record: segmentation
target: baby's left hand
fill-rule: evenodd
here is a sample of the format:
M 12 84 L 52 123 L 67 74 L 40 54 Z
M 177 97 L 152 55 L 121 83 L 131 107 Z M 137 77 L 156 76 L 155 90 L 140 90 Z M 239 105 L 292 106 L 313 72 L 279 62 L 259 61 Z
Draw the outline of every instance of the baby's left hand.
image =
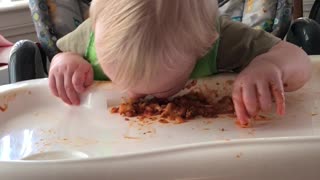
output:
M 269 112 L 272 107 L 272 100 L 274 97 L 276 104 L 277 108 L 277 112 L 280 116 L 285 114 L 285 103 L 284 90 L 281 70 L 274 64 L 263 59 L 258 56 L 240 73 L 235 82 L 232 95 L 233 100 L 237 117 L 241 125 L 246 125 L 249 123 L 249 119 L 256 116 L 260 111 L 265 112 Z

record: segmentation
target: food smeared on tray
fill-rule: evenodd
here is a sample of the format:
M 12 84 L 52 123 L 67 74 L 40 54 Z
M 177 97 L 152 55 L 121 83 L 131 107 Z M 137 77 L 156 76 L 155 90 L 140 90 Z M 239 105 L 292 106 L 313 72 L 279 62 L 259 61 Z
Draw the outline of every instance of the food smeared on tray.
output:
M 191 120 L 197 117 L 213 118 L 223 114 L 234 114 L 234 108 L 232 99 L 230 96 L 226 96 L 222 97 L 219 101 L 215 102 L 209 102 L 207 98 L 203 94 L 199 92 L 190 92 L 184 95 L 166 99 L 152 98 L 144 98 L 133 100 L 131 99 L 119 105 L 121 106 L 111 108 L 111 113 L 118 113 L 128 118 L 132 117 L 136 117 L 139 119 L 157 119 L 161 122 L 165 122 L 166 123 L 171 122 L 178 123 L 182 123 L 188 120 Z

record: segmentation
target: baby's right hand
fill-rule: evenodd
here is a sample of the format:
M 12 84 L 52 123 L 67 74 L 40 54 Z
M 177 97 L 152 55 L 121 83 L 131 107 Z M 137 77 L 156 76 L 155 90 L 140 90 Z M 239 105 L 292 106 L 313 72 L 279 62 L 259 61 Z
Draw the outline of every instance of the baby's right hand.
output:
M 49 73 L 49 86 L 51 91 L 55 96 L 59 97 L 66 103 L 70 105 L 79 105 L 80 101 L 79 94 L 84 92 L 88 86 L 90 86 L 93 82 L 93 70 L 91 65 L 84 59 L 79 55 L 75 53 L 65 52 L 64 53 L 60 53 L 55 56 L 52 61 Z

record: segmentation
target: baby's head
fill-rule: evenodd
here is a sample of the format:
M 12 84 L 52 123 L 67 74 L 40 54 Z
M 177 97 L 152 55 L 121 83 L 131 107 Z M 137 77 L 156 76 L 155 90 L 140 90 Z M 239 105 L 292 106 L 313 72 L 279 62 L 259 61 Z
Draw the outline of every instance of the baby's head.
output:
M 157 97 L 165 97 L 170 96 L 178 92 L 183 87 L 190 76 L 198 59 L 207 53 L 218 36 L 216 29 L 216 18 L 218 13 L 216 0 L 93 0 L 91 6 L 90 15 L 93 19 L 97 56 L 103 70 L 112 81 L 133 96 L 153 95 Z

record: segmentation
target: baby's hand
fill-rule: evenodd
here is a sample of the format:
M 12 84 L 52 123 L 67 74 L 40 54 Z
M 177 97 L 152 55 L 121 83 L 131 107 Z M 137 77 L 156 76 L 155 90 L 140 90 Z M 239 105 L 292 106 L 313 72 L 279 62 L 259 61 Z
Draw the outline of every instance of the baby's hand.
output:
M 233 94 L 232 95 L 234 103 L 236 114 L 238 119 L 242 125 L 246 125 L 249 123 L 249 119 L 257 115 L 260 111 L 265 112 L 269 112 L 272 107 L 272 97 L 274 97 L 276 103 L 277 109 L 277 113 L 282 116 L 285 112 L 285 104 L 284 89 L 282 79 L 282 72 L 276 65 L 258 57 L 252 61 L 249 66 L 242 71 L 237 78 L 234 84 Z
M 70 105 L 79 105 L 80 101 L 79 94 L 84 92 L 87 87 L 93 83 L 93 70 L 90 64 L 84 59 L 80 55 L 73 53 L 60 53 L 53 58 L 50 69 L 49 76 L 49 86 L 52 92 L 55 96 L 59 97 L 66 103 Z

